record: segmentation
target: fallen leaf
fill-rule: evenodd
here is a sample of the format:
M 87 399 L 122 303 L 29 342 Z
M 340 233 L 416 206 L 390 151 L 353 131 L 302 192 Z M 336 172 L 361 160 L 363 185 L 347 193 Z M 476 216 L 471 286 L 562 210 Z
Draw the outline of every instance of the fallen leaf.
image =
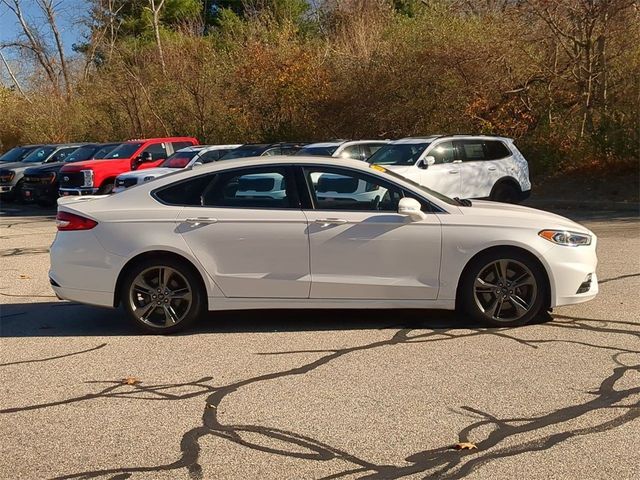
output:
M 19 277 L 21 279 L 30 279 L 30 277 L 29 276 L 24 274 L 20 274 Z
M 135 385 L 139 383 L 141 383 L 137 378 L 133 377 L 128 377 L 123 379 L 122 380 L 122 384 L 129 385 Z
M 455 444 L 453 447 L 456 450 L 468 450 L 477 449 L 477 447 L 474 443 L 468 442 L 460 442 Z
M 207 408 L 213 409 L 217 407 L 216 406 L 212 404 L 207 403 L 206 405 L 206 409 Z

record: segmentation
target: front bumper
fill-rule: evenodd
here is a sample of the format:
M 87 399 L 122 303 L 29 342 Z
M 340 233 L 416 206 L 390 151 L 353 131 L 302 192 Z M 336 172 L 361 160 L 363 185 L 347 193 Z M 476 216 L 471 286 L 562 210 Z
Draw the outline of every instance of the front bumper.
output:
M 24 200 L 28 202 L 33 201 L 38 201 L 45 200 L 49 201 L 54 202 L 58 195 L 58 190 L 56 185 L 51 184 L 43 186 L 37 185 L 28 184 L 24 184 L 22 190 L 22 196 Z
M 65 196 L 74 195 L 78 196 L 87 195 L 92 195 L 98 192 L 98 188 L 88 187 L 81 187 L 77 188 L 60 188 L 59 190 L 60 196 Z
M 14 186 L 12 185 L 0 185 L 0 194 L 6 193 L 10 193 L 13 190 Z

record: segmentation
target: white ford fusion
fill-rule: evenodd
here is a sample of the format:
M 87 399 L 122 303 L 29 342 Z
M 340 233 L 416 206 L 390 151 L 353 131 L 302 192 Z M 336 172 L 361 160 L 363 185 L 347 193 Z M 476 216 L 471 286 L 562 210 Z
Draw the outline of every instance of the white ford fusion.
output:
M 597 293 L 596 262 L 596 237 L 588 229 L 566 218 L 525 207 L 481 201 L 454 201 L 378 166 L 350 160 L 287 156 L 215 162 L 192 170 L 182 170 L 110 197 L 60 198 L 57 217 L 58 233 L 51 249 L 50 282 L 59 298 L 108 307 L 122 305 L 134 323 L 150 332 L 174 332 L 189 325 L 207 310 L 289 308 L 417 308 L 460 309 L 470 317 L 499 327 L 525 324 L 546 308 L 592 300 Z M 338 193 L 360 185 L 376 195 L 346 195 Z

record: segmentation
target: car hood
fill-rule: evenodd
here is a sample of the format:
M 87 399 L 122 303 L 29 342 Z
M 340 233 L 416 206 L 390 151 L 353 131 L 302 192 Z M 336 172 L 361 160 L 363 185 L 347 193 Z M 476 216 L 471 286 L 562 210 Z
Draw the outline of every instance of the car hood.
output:
M 161 167 L 163 168 L 152 168 L 126 172 L 117 176 L 118 179 L 135 178 L 145 178 L 150 176 L 155 177 L 164 175 L 178 171 L 181 169 Z
M 84 169 L 88 169 L 94 167 L 100 168 L 101 165 L 108 164 L 112 164 L 115 162 L 129 161 L 129 158 L 123 158 L 119 159 L 90 160 L 75 162 L 68 163 L 64 165 L 64 172 L 76 172 Z
M 400 175 L 403 175 L 407 173 L 411 170 L 414 165 L 413 164 L 411 165 L 382 165 L 380 166 L 384 168 L 392 171 Z
M 509 204 L 490 201 L 472 200 L 472 207 L 459 207 L 463 215 L 476 219 L 482 224 L 487 225 L 496 225 L 518 227 L 534 227 L 544 229 L 565 229 L 577 232 L 592 234 L 587 228 L 565 217 L 545 211 L 519 205 Z
M 8 163 L 0 163 L 0 170 L 14 170 L 21 169 L 23 170 L 31 166 L 38 166 L 42 164 L 38 162 L 29 163 L 19 162 L 10 162 Z
M 52 172 L 59 172 L 60 170 L 65 164 L 63 161 L 54 163 L 39 165 L 27 168 L 29 174 L 36 174 Z

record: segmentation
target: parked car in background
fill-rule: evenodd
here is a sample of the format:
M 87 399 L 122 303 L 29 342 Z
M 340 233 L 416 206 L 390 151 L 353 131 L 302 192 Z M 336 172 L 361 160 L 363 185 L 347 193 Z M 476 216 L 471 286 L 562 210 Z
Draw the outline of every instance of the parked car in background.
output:
M 286 143 L 261 144 L 245 144 L 229 152 L 219 159 L 221 160 L 225 160 L 250 157 L 263 156 L 286 155 L 293 155 L 303 147 L 306 143 Z
M 358 161 L 329 158 L 280 156 L 211 163 L 196 169 L 182 170 L 112 196 L 81 199 L 67 198 L 59 199 L 56 237 L 50 251 L 50 283 L 59 298 L 112 308 L 121 304 L 134 324 L 151 333 L 174 333 L 202 317 L 206 310 L 293 308 L 428 308 L 464 310 L 467 318 L 501 327 L 525 324 L 549 308 L 588 301 L 598 294 L 596 236 L 587 228 L 561 216 L 529 208 L 484 201 L 459 202 L 412 182 L 381 166 Z M 381 196 L 375 203 L 369 198 L 336 199 L 317 190 L 323 183 L 309 181 L 315 175 L 350 179 L 351 183 L 364 182 Z M 277 195 L 249 195 L 274 187 L 281 193 Z
M 0 156 L 0 163 L 18 162 L 25 158 L 29 153 L 35 149 L 44 146 L 42 145 L 24 145 L 15 147 L 9 150 Z
M 25 170 L 30 167 L 42 164 L 61 162 L 69 155 L 84 144 L 79 143 L 77 144 L 59 144 L 43 145 L 34 149 L 25 157 L 19 162 L 8 163 L 0 164 L 0 194 L 4 200 L 22 199 L 22 194 L 23 178 Z
M 60 162 L 46 164 L 35 167 L 31 167 L 25 170 L 23 179 L 22 196 L 24 201 L 29 202 L 35 202 L 43 206 L 51 205 L 55 202 L 59 195 L 59 177 L 60 171 L 65 164 L 96 159 L 102 159 L 122 143 L 108 143 L 106 144 L 88 144 L 80 147 L 74 151 Z
M 451 197 L 488 199 L 501 202 L 516 203 L 528 197 L 531 190 L 528 163 L 509 137 L 453 135 L 447 136 L 413 137 L 394 141 L 381 148 L 368 159 L 368 163 L 380 165 L 418 183 Z
M 386 140 L 358 140 L 354 141 L 338 140 L 338 141 L 315 143 L 306 145 L 294 154 L 300 156 L 323 156 L 339 158 L 346 158 L 358 160 L 365 160 L 390 141 Z
M 170 137 L 133 140 L 123 143 L 106 155 L 104 159 L 73 163 L 63 166 L 60 172 L 60 194 L 64 196 L 69 195 L 76 195 L 107 194 L 113 191 L 116 177 L 122 173 L 134 170 L 140 170 L 156 167 L 176 151 L 186 147 L 199 144 L 196 138 L 189 137 Z
M 199 164 L 204 164 L 219 160 L 223 156 L 230 151 L 240 146 L 239 144 L 232 144 L 230 145 L 212 145 L 206 146 L 200 145 L 181 149 L 175 152 L 157 167 L 140 171 L 132 171 L 126 172 L 117 176 L 115 181 L 114 194 L 130 187 L 176 171 L 176 169 L 187 168 Z

